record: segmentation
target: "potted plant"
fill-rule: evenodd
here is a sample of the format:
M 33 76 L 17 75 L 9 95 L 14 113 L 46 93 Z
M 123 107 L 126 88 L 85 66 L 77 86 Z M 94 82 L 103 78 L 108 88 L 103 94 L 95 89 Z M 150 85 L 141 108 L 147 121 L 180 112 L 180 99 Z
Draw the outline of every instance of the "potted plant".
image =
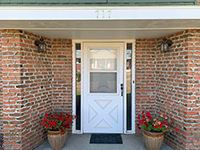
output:
M 159 118 L 153 118 L 149 112 L 145 112 L 143 111 L 141 115 L 138 115 L 139 123 L 138 125 L 137 125 L 139 129 L 143 129 L 143 136 L 146 147 L 149 150 L 159 150 L 162 145 L 164 138 L 164 133 L 167 132 L 171 132 L 175 130 L 177 133 L 177 128 L 171 128 L 170 125 L 173 122 L 163 113 L 161 114 Z
M 43 126 L 47 129 L 47 134 L 48 140 L 53 150 L 60 150 L 64 147 L 67 136 L 67 134 L 66 130 L 71 128 L 73 121 L 76 117 L 76 115 L 71 115 L 67 113 L 54 113 L 50 114 L 45 114 L 42 120 L 42 123 L 39 124 Z

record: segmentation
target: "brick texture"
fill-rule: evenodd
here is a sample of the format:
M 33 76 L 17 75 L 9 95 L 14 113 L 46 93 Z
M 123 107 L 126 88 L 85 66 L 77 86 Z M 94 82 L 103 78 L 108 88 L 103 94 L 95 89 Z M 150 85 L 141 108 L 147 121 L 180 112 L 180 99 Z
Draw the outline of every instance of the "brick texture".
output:
M 135 89 L 136 87 L 135 94 L 135 107 L 136 109 L 134 113 L 139 114 L 144 110 L 151 112 L 152 115 L 154 115 L 154 110 L 155 110 L 154 106 L 155 96 L 155 91 L 156 79 L 155 81 L 156 73 L 156 55 L 157 45 L 156 39 L 137 39 L 136 42 L 136 52 L 135 50 L 136 56 L 136 63 L 135 70 L 136 68 L 135 78 L 136 84 Z M 140 132 L 136 127 L 136 132 L 137 134 L 141 134 L 141 130 Z
M 0 37 L 2 43 L 0 65 L 1 65 L 0 76 L 1 80 L 0 85 L 0 110 L 3 102 L 3 115 L 4 145 L 6 150 L 17 149 L 32 149 L 45 140 L 46 136 L 46 132 L 39 124 L 43 114 L 52 111 L 72 112 L 72 49 L 71 40 L 67 39 L 51 39 L 43 37 L 47 46 L 47 52 L 43 53 L 38 53 L 34 41 L 42 37 L 25 31 L 17 30 L 1 30 L 2 39 Z M 171 39 L 173 42 L 169 52 L 160 52 L 160 45 L 163 38 L 153 39 L 137 39 L 136 42 L 136 103 L 136 116 L 144 110 L 149 111 L 155 116 L 163 112 L 167 114 L 173 121 L 173 127 L 178 127 L 178 133 L 173 132 L 166 134 L 166 142 L 175 149 L 188 150 L 195 150 L 200 149 L 200 142 L 199 138 L 200 132 L 199 113 L 200 109 L 199 100 L 200 92 L 199 88 L 200 74 L 200 30 L 188 30 L 167 36 L 167 39 Z M 137 135 L 142 133 L 136 129 L 136 130 Z M 0 117 L 2 117 L 2 111 L 0 111 Z
M 1 29 L 0 31 L 0 150 L 4 149 L 3 148 L 3 104 L 2 89 L 3 89 L 2 84 L 2 65 L 1 67 L 2 63 L 2 54 L 1 47 L 2 49 L 1 38 Z
M 57 111 L 68 112 L 72 113 L 72 42 L 71 40 L 59 39 L 53 39 L 52 44 L 52 48 L 53 60 L 52 64 L 53 72 L 53 80 L 52 84 L 53 88 L 53 103 L 52 107 L 53 111 Z
M 39 124 L 43 115 L 53 110 L 59 111 L 58 107 L 52 107 L 52 102 L 56 105 L 66 104 L 63 98 L 70 102 L 70 106 L 65 106 L 69 109 L 64 109 L 64 106 L 60 110 L 65 111 L 71 111 L 71 105 L 72 99 L 69 98 L 73 97 L 67 93 L 67 90 L 71 91 L 70 87 L 72 86 L 70 82 L 72 76 L 67 65 L 58 67 L 65 59 L 69 61 L 69 65 L 71 68 L 71 41 L 66 39 L 64 47 L 58 39 L 59 46 L 53 46 L 52 39 L 44 38 L 47 45 L 47 52 L 42 53 L 38 53 L 37 47 L 35 46 L 34 41 L 40 39 L 41 36 L 19 30 L 2 30 L 2 63 L 3 93 L 3 111 L 4 143 L 5 149 L 32 149 L 42 142 L 43 142 L 46 137 L 46 131 Z M 63 102 L 62 104 L 53 100 L 53 97 Z M 51 85 L 57 86 L 54 89 Z M 60 55 L 60 51 L 64 50 Z M 58 73 L 62 71 L 62 75 Z M 63 78 L 63 80 L 59 80 L 59 78 Z M 64 90 L 67 94 L 63 94 Z M 62 70 L 66 67 L 65 71 Z M 60 93 L 57 95 L 54 93 Z M 64 77 L 66 73 L 66 78 Z M 66 72 L 69 71 L 69 74 Z
M 0 135 L 2 133 L 3 127 L 3 111 L 2 113 L 3 104 L 2 89 L 3 89 L 2 86 L 2 65 L 1 67 L 2 63 L 2 52 L 1 48 L 2 50 L 1 37 L 1 29 L 0 31 Z
M 176 149 L 185 149 L 189 150 L 194 149 L 200 149 L 200 142 L 199 137 L 200 133 L 199 126 L 200 126 L 199 119 L 199 114 L 200 108 L 199 103 L 200 89 L 199 91 L 200 75 L 200 43 L 199 45 L 200 37 L 200 30 L 188 30 L 167 36 L 167 39 L 172 39 L 173 43 L 168 53 L 160 52 L 160 43 L 162 42 L 162 38 L 158 39 L 157 61 L 156 70 L 156 99 L 155 103 L 156 107 L 156 113 L 159 114 L 163 112 L 170 116 L 174 122 L 173 126 L 178 128 L 178 134 L 171 133 L 166 135 L 166 142 L 170 145 Z
M 53 59 L 52 64 L 53 80 L 52 85 L 53 89 L 53 93 L 52 110 L 56 112 L 65 112 L 73 114 L 72 113 L 72 41 L 69 39 L 53 39 L 52 42 L 52 53 Z M 71 134 L 71 130 L 67 132 Z

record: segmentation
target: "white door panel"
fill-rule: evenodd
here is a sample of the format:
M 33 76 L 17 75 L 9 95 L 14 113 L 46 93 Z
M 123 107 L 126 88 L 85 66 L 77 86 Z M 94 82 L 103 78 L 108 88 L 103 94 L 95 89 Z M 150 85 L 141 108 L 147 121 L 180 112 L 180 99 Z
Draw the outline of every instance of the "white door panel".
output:
M 121 86 L 120 86 L 123 82 L 123 43 L 85 43 L 84 46 L 84 100 L 83 104 L 84 110 L 84 122 L 83 127 L 84 133 L 123 133 L 123 97 L 121 94 Z

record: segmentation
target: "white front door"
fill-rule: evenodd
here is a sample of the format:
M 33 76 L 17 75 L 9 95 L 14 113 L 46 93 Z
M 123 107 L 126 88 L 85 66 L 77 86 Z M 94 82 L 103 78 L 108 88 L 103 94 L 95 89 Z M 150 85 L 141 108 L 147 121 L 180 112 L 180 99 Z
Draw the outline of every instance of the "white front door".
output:
M 84 86 L 83 119 L 83 133 L 123 133 L 123 90 L 120 89 L 123 88 L 123 51 L 124 43 L 84 43 Z

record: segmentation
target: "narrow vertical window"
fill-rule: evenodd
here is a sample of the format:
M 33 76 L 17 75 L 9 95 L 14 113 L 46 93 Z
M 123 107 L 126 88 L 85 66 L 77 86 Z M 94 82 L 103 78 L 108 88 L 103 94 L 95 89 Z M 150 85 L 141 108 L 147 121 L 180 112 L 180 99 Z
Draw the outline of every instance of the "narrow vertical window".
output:
M 126 108 L 127 112 L 127 130 L 132 130 L 132 43 L 127 43 L 126 58 L 126 96 L 127 110 Z
M 80 43 L 76 43 L 76 113 L 77 117 L 76 122 L 76 130 L 80 130 L 81 128 L 81 45 Z

